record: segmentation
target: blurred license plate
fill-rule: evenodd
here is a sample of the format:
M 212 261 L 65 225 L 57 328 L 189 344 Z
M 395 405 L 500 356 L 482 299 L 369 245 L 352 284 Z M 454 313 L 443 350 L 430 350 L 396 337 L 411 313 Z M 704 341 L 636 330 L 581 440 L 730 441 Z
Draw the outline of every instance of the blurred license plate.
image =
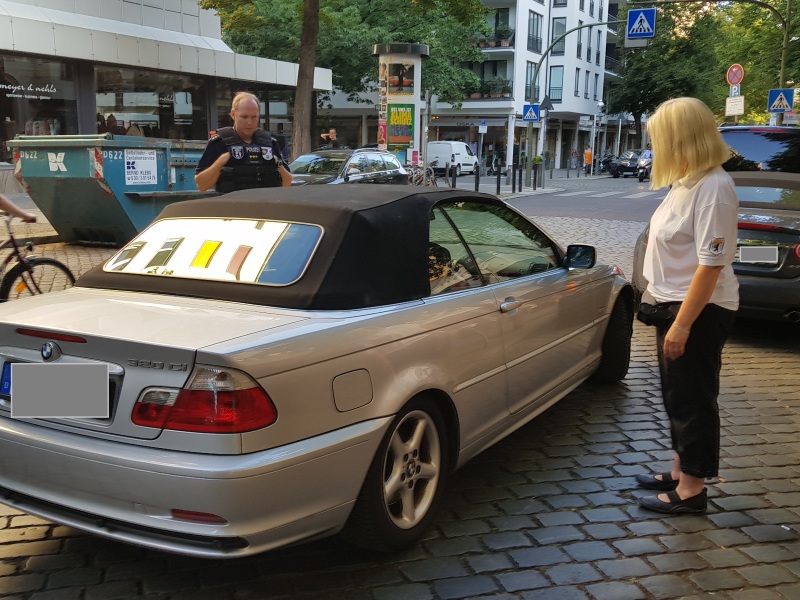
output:
M 739 246 L 735 261 L 741 263 L 777 264 L 779 259 L 777 246 Z
M 2 374 L 2 378 L 0 378 L 0 396 L 10 397 L 11 385 L 11 362 L 7 362 L 3 364 Z

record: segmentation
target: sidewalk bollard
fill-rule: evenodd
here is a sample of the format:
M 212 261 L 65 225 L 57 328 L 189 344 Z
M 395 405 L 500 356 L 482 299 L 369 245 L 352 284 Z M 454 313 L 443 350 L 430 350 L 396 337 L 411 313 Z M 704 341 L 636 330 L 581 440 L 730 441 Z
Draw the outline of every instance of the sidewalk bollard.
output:
M 512 193 L 516 193 L 516 177 L 517 167 L 516 163 L 512 163 Z
M 454 189 L 457 187 L 457 171 L 455 165 L 451 165 L 451 188 Z
M 518 170 L 518 175 L 519 179 L 518 184 L 518 188 L 519 192 L 522 192 L 523 188 L 523 177 L 522 179 L 523 172 L 523 168 L 521 164 Z
M 537 179 L 538 175 L 539 167 L 538 165 L 533 165 L 532 176 L 532 188 L 534 192 L 537 188 Z
M 496 194 L 500 196 L 501 190 L 501 177 L 502 167 L 499 163 L 499 160 L 498 162 L 498 167 L 496 170 L 497 179 L 496 182 Z
M 479 167 L 474 170 L 475 178 L 474 191 L 479 191 L 480 187 L 480 174 L 481 168 Z

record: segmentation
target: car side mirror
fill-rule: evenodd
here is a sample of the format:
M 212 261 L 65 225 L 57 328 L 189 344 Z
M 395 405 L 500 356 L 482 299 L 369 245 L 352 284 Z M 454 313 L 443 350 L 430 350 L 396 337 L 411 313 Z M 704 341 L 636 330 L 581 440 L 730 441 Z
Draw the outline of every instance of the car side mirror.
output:
M 581 244 L 577 244 L 568 246 L 564 264 L 565 268 L 582 268 L 587 269 L 593 267 L 596 263 L 596 250 L 593 246 Z

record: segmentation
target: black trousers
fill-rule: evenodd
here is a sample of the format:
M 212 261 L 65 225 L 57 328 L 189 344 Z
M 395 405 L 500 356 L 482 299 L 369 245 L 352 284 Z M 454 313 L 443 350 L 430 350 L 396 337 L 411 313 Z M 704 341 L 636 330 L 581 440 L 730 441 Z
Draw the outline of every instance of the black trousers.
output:
M 673 448 L 680 458 L 682 472 L 698 478 L 717 477 L 719 467 L 720 439 L 720 421 L 717 401 L 721 366 L 721 353 L 735 319 L 736 312 L 708 303 L 693 325 L 686 346 L 685 353 L 676 360 L 666 360 L 663 355 L 663 343 L 668 327 L 658 327 L 656 332 L 657 348 L 663 400 L 669 420 Z M 679 305 L 675 305 L 673 310 L 677 312 Z

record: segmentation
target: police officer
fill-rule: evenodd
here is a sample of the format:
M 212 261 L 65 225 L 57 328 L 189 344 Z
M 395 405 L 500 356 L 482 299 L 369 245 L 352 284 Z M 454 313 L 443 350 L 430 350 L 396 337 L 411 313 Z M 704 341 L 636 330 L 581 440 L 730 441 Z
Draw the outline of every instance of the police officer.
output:
M 237 190 L 261 187 L 278 187 L 291 185 L 292 177 L 282 160 L 279 144 L 269 133 L 259 128 L 259 102 L 255 95 L 245 92 L 240 92 L 234 97 L 230 114 L 234 123 L 233 127 L 221 127 L 208 143 L 195 171 L 195 181 L 199 191 L 205 191 L 213 187 L 219 192 L 226 193 Z

